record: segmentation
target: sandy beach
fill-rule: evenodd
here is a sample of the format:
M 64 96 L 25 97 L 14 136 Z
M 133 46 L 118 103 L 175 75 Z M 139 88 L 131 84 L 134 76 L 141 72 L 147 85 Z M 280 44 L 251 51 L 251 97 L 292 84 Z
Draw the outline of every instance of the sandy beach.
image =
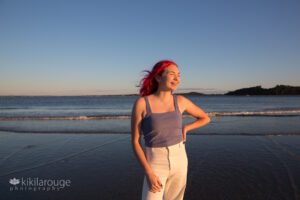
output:
M 5 132 L 0 132 L 0 192 L 3 199 L 90 199 L 140 199 L 142 184 L 143 172 L 134 156 L 130 143 L 130 134 L 124 134 L 25 134 Z M 195 199 L 211 200 L 228 199 L 232 200 L 249 199 L 257 200 L 262 199 L 270 199 L 275 200 L 279 199 L 296 200 L 300 199 L 300 136 L 295 135 L 283 136 L 253 136 L 189 135 L 187 139 L 186 148 L 189 160 L 188 182 L 185 196 L 187 200 Z M 47 191 L 41 189 L 31 190 L 27 189 L 20 190 L 20 184 L 14 185 L 10 184 L 9 180 L 14 178 L 19 179 L 41 179 L 70 180 L 70 186 L 57 190 L 52 189 Z M 14 186 L 19 186 L 19 190 L 17 190 Z

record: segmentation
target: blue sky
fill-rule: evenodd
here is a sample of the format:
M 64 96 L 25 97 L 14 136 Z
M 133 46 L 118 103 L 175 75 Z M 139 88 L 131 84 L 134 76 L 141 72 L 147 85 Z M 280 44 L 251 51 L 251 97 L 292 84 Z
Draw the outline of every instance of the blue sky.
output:
M 137 93 L 137 85 L 142 77 L 144 68 L 150 70 L 156 62 L 162 59 L 172 59 L 179 65 L 182 83 L 176 92 L 196 91 L 207 93 L 221 93 L 231 90 L 259 85 L 266 87 L 273 87 L 277 84 L 284 84 L 300 86 L 300 1 L 255 0 L 199 1 L 123 1 L 110 0 L 106 1 L 87 0 L 83 1 L 49 0 L 25 0 L 0 0 L 0 95 L 69 95 L 116 94 Z

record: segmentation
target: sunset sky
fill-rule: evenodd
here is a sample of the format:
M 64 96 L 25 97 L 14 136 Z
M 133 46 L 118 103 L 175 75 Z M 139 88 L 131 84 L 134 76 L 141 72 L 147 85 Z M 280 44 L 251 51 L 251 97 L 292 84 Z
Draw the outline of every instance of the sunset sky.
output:
M 280 0 L 255 0 L 241 1 L 237 0 L 207 1 L 136 1 L 56 0 L 0 0 L 0 95 L 89 95 L 138 93 L 136 86 L 143 75 L 142 71 L 146 69 L 150 70 L 155 63 L 162 59 L 170 59 L 178 63 L 181 74 L 181 84 L 177 91 L 182 92 L 194 91 L 206 93 L 222 93 L 240 88 L 260 85 L 266 88 L 273 87 L 277 84 L 300 86 L 300 1 Z

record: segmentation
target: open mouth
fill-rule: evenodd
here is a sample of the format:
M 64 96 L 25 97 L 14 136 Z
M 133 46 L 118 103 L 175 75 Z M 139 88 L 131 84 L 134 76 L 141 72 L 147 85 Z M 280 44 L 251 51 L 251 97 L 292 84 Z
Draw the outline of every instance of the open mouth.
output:
M 171 82 L 172 87 L 173 86 L 177 86 L 177 83 Z

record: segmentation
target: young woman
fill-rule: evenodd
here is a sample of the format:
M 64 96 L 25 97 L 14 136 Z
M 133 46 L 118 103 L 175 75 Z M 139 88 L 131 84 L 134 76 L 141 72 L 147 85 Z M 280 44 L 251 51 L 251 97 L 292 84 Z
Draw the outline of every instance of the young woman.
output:
M 154 200 L 181 200 L 183 199 L 186 186 L 188 163 L 185 147 L 186 136 L 187 132 L 205 125 L 209 123 L 210 119 L 206 113 L 200 108 L 194 104 L 188 99 L 180 95 L 173 95 L 173 91 L 175 91 L 180 82 L 180 73 L 176 63 L 169 60 L 162 60 L 154 65 L 153 69 L 141 80 L 140 96 L 135 102 L 132 111 L 131 125 L 132 135 L 132 146 L 135 154 L 145 173 L 143 185 L 142 199 Z M 184 111 L 198 119 L 192 123 L 184 125 L 182 123 L 182 114 Z M 145 144 L 145 153 L 143 150 L 140 141 L 140 137 L 143 133 Z

